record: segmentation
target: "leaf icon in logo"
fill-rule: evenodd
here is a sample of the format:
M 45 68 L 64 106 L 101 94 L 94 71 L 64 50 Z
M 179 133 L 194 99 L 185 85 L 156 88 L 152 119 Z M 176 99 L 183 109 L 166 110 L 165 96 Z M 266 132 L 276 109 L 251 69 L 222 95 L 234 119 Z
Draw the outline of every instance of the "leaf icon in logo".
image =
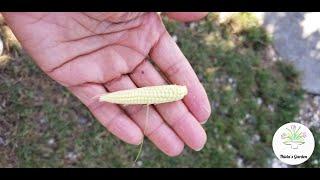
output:
M 304 138 L 306 138 L 306 132 L 301 132 L 300 129 L 301 127 L 298 128 L 294 125 L 293 125 L 289 128 L 291 129 L 286 128 L 287 132 L 288 133 L 284 133 L 281 135 L 281 139 L 283 139 L 283 144 L 288 145 L 290 145 L 292 149 L 298 149 L 298 146 L 304 144 L 305 142 Z

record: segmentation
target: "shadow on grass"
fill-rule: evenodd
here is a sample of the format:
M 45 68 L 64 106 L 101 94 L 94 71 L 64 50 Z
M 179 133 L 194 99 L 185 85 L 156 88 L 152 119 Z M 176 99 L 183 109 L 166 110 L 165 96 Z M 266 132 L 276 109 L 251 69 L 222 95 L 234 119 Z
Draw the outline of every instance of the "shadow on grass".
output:
M 256 20 L 248 14 L 241 14 L 228 22 L 234 25 L 218 24 L 216 14 L 210 14 L 206 19 L 197 23 L 183 24 L 163 19 L 171 35 L 177 35 L 177 42 L 197 73 L 206 90 L 212 105 L 212 115 L 204 126 L 208 135 L 208 142 L 202 151 L 194 152 L 186 148 L 181 156 L 175 158 L 167 157 L 158 150 L 148 141 L 144 146 L 139 164 L 143 167 L 268 167 L 273 156 L 271 145 L 272 137 L 277 128 L 284 123 L 292 120 L 298 114 L 298 106 L 303 94 L 299 84 L 298 75 L 292 66 L 279 62 L 266 67 L 264 53 L 270 42 L 268 36 L 263 29 L 255 24 L 247 25 Z M 137 152 L 138 148 L 123 143 L 111 135 L 97 122 L 83 105 L 65 89 L 45 76 L 30 60 L 28 56 L 22 54 L 0 70 L 1 77 L 6 80 L 0 82 L 1 95 L 0 104 L 4 107 L 0 116 L 1 128 L 6 124 L 8 128 L 0 131 L 0 135 L 7 144 L 1 146 L 0 166 L 29 167 L 130 167 Z

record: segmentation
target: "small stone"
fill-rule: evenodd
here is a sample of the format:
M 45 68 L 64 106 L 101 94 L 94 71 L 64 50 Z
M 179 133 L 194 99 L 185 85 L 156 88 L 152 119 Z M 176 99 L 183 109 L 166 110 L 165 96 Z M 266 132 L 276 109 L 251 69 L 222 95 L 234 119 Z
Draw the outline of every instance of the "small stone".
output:
M 236 163 L 237 163 L 237 167 L 238 167 L 240 168 L 244 166 L 243 159 L 241 158 L 237 158 Z
M 259 142 L 260 140 L 260 136 L 257 134 L 255 134 L 252 138 L 252 142 L 255 143 Z
M 4 99 L 1 104 L 1 107 L 5 108 L 6 106 L 6 100 Z
M 319 106 L 320 104 L 320 96 L 315 96 L 313 99 L 313 103 L 315 106 Z
M 288 166 L 287 165 L 283 163 L 279 160 L 275 158 L 272 160 L 271 167 L 274 168 L 288 168 Z
M 234 149 L 232 145 L 231 144 L 227 144 L 226 147 L 229 149 Z
M 178 38 L 176 35 L 173 35 L 172 38 L 174 41 L 175 42 L 177 42 Z
M 231 85 L 234 81 L 234 79 L 232 78 L 228 78 L 228 81 Z
M 197 25 L 197 23 L 194 22 L 190 23 L 190 27 L 189 25 L 190 29 L 194 29 Z
M 268 105 L 268 109 L 272 112 L 274 112 L 274 106 L 272 105 Z
M 319 164 L 319 160 L 316 159 L 311 162 L 315 165 L 318 165 Z
M 77 160 L 78 156 L 75 152 L 69 152 L 66 156 L 67 159 L 73 162 Z
M 304 114 L 304 109 L 300 109 L 299 112 L 299 114 L 300 116 Z
M 79 124 L 84 125 L 88 123 L 88 119 L 82 116 L 81 117 L 80 116 L 78 120 Z
M 212 109 L 215 109 L 219 107 L 219 103 L 215 101 L 212 101 L 211 104 Z
M 320 120 L 318 115 L 316 114 L 315 113 L 312 117 L 312 120 L 318 122 Z
M 306 116 L 304 117 L 311 118 L 313 117 L 313 112 L 309 112 L 305 114 Z
M 40 124 L 44 124 L 48 122 L 47 118 L 44 117 L 39 120 L 40 122 Z
M 49 139 L 47 143 L 49 143 L 47 144 L 51 146 L 55 144 L 55 140 L 56 139 L 53 138 Z
M 263 102 L 262 97 L 261 99 L 260 97 L 256 99 L 256 102 L 259 106 L 262 105 Z
M 4 146 L 5 145 L 5 141 L 1 136 L 0 138 L 0 146 Z
M 137 164 L 138 167 L 140 167 L 144 164 L 143 163 L 142 161 L 138 161 Z
M 300 117 L 295 117 L 294 120 L 296 122 L 301 122 L 302 118 Z
M 309 104 L 307 104 L 306 107 L 306 112 L 310 112 L 314 110 L 313 109 L 311 105 Z

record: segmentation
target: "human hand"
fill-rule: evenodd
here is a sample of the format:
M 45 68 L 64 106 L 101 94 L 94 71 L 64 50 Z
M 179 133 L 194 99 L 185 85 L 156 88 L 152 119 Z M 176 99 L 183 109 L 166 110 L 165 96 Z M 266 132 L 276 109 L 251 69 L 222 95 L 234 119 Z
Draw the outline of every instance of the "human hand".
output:
M 43 71 L 55 80 L 67 88 L 85 104 L 96 118 L 112 133 L 125 142 L 137 145 L 141 143 L 143 138 L 143 128 L 147 129 L 145 135 L 161 150 L 169 156 L 175 156 L 181 153 L 185 144 L 195 150 L 201 150 L 206 141 L 206 134 L 200 123 L 207 120 L 211 111 L 209 102 L 205 91 L 189 63 L 166 30 L 159 15 L 154 13 L 73 13 L 3 13 L 6 21 L 23 46 Z M 150 106 L 148 126 L 145 127 L 146 106 L 137 105 L 121 106 L 114 104 L 97 102 L 93 97 L 109 92 L 146 86 L 160 85 L 162 84 L 173 84 L 186 85 L 188 89 L 188 95 L 181 101 Z M 196 20 L 206 15 L 206 13 L 168 13 L 169 17 L 183 21 Z M 150 58 L 165 76 L 165 79 L 149 61 Z

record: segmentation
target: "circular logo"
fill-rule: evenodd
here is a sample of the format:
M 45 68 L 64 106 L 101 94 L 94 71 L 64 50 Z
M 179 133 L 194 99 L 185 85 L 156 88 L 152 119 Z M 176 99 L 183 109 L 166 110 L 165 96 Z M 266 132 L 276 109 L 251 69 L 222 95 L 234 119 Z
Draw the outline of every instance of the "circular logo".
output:
M 272 146 L 273 146 L 273 150 L 278 159 L 283 162 L 290 165 L 297 165 L 302 163 L 308 160 L 312 154 L 315 146 L 314 138 L 310 130 L 305 126 L 299 123 L 287 123 L 280 127 L 276 132 L 273 137 Z

